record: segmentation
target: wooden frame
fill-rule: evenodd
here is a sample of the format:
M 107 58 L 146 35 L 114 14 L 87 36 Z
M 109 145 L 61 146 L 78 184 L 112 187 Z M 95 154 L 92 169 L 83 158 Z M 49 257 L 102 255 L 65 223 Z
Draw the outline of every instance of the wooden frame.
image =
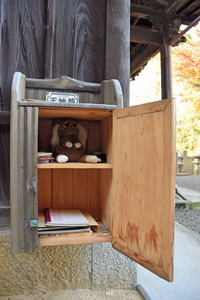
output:
M 11 101 L 12 102 L 11 111 L 11 129 L 10 144 L 11 144 L 10 165 L 11 222 L 12 240 L 12 252 L 15 254 L 21 252 L 29 252 L 37 250 L 38 246 L 37 220 L 38 216 L 37 173 L 38 130 L 38 110 L 40 110 L 40 117 L 50 116 L 54 118 L 57 117 L 64 117 L 66 114 L 71 117 L 75 116 L 79 119 L 86 118 L 92 120 L 101 120 L 111 115 L 111 111 L 115 108 L 122 106 L 122 92 L 119 82 L 115 80 L 104 81 L 100 84 L 87 83 L 67 77 L 62 77 L 55 79 L 48 80 L 44 79 L 32 79 L 26 78 L 21 72 L 16 72 L 13 77 Z M 54 89 L 63 90 L 78 91 L 80 95 L 80 99 L 81 103 L 77 105 L 62 104 L 58 103 L 53 106 L 53 103 L 44 101 L 45 91 Z M 91 169 L 92 166 L 89 164 L 85 169 Z M 63 108 L 65 108 L 65 115 L 63 115 Z M 31 222 L 36 225 L 31 227 Z M 28 101 L 31 97 L 32 101 Z M 93 104 L 97 100 L 97 104 Z
M 113 202 L 114 212 L 112 233 L 113 239 L 113 247 L 117 249 L 163 278 L 172 281 L 173 277 L 173 244 L 174 210 L 175 167 L 175 141 L 174 104 L 173 100 L 168 99 L 139 106 L 122 109 L 114 111 L 114 148 L 117 149 L 114 153 L 113 168 L 113 189 L 114 193 Z M 124 163 L 127 159 L 129 163 Z
M 121 88 L 115 80 L 105 84 L 106 89 L 101 88 L 101 95 L 105 95 L 107 104 L 101 103 L 92 108 L 86 104 L 84 109 L 78 105 L 71 108 L 67 105 L 61 107 L 49 105 L 39 101 L 27 101 L 28 93 L 26 89 L 26 80 L 22 74 L 16 73 L 13 82 L 11 121 L 11 144 L 16 143 L 17 149 L 11 151 L 11 213 L 12 247 L 13 253 L 35 251 L 40 246 L 105 242 L 112 241 L 113 247 L 167 280 L 171 281 L 173 276 L 173 239 L 175 164 L 174 129 L 174 105 L 173 100 L 169 99 L 133 107 L 119 108 L 115 105 L 109 104 L 113 97 L 121 102 Z M 101 164 L 68 163 L 64 165 L 55 164 L 37 165 L 37 149 L 47 147 L 49 138 L 54 120 L 65 117 L 72 117 L 79 120 L 88 129 L 88 150 L 101 151 L 107 155 L 107 163 Z M 37 225 L 30 227 L 30 221 L 36 222 L 38 212 L 46 207 L 75 208 L 87 211 L 95 218 L 99 219 L 103 226 L 109 228 L 110 232 L 96 232 L 91 236 L 73 237 L 58 235 L 40 237 L 38 242 Z M 40 139 L 45 135 L 44 141 Z

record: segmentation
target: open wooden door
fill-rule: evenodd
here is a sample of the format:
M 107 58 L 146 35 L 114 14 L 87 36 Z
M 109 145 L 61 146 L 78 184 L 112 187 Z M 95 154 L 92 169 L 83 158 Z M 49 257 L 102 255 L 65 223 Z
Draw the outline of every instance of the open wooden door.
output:
M 31 252 L 37 250 L 38 246 L 38 237 L 37 222 L 38 216 L 37 193 L 37 168 L 38 118 L 38 107 L 20 107 L 17 102 L 25 97 L 25 93 L 26 81 L 25 76 L 18 72 L 16 72 L 13 79 L 11 98 L 11 117 L 10 140 L 10 189 L 11 211 L 11 231 L 12 253 L 17 254 L 21 252 Z
M 113 247 L 161 277 L 169 281 L 173 281 L 173 243 L 174 221 L 174 199 L 175 177 L 175 123 L 174 102 L 170 99 L 160 101 L 133 107 L 129 107 L 116 110 L 113 115 L 113 134 L 114 150 L 113 173 L 114 195 L 113 200 L 114 209 L 112 233 L 113 239 Z

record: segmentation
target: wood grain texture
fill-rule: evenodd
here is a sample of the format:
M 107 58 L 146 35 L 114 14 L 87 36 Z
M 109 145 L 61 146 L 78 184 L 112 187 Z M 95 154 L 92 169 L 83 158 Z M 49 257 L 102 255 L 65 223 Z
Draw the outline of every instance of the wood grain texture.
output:
M 0 125 L 0 175 L 0 207 L 3 206 L 10 206 L 10 188 L 9 184 L 10 178 L 10 167 L 9 169 L 10 163 L 10 127 L 9 125 Z M 11 145 L 13 148 L 14 146 L 15 145 Z
M 78 236 L 72 237 L 68 236 L 66 237 L 63 235 L 59 236 L 57 235 L 53 237 L 52 236 L 48 237 L 49 236 L 42 237 L 42 235 L 39 239 L 39 246 L 45 246 L 64 245 L 71 245 L 75 244 L 76 245 L 78 241 L 78 244 L 87 244 L 96 243 L 111 242 L 112 237 L 110 233 L 94 233 L 90 236 L 82 236 L 76 237 Z
M 112 164 L 110 163 L 75 163 L 68 163 L 68 162 L 63 164 L 61 163 L 54 163 L 42 164 L 38 164 L 38 169 L 74 169 L 112 169 Z
M 132 42 L 146 44 L 150 44 L 158 46 L 161 46 L 162 40 L 162 33 L 154 32 L 145 28 L 135 27 L 131 26 L 130 41 Z
M 104 28 L 105 6 L 105 0 L 84 1 L 72 0 L 69 1 L 61 0 L 59 1 L 48 1 L 47 14 L 47 21 L 48 25 L 47 32 L 46 63 L 46 69 L 45 73 L 46 77 L 54 78 L 60 75 L 67 75 L 80 80 L 95 82 L 101 82 L 103 79 L 104 55 Z
M 112 136 L 113 132 L 112 119 L 113 119 L 111 115 L 110 117 L 109 117 L 105 119 L 101 122 L 101 149 L 102 153 L 106 153 L 106 155 L 107 163 L 113 164 L 112 163 L 112 156 L 113 158 L 112 150 L 113 152 L 112 143 Z
M 99 174 L 99 182 L 100 202 L 100 219 L 104 225 L 105 226 L 107 226 L 109 228 L 113 227 L 112 226 L 113 208 L 114 210 L 113 203 L 113 175 L 112 170 L 101 170 Z
M 65 89 L 77 91 L 94 92 L 100 92 L 100 85 L 99 83 L 89 82 L 84 81 L 75 79 L 71 77 L 63 75 L 58 75 L 58 77 L 52 79 L 52 78 L 45 79 L 31 78 L 27 78 L 26 81 L 26 85 L 28 89 L 31 88 L 36 88 L 37 90 L 41 88 L 45 89 L 49 89 L 51 88 L 61 90 L 59 89 L 67 90 Z
M 172 200 L 167 202 L 167 208 L 162 218 L 163 235 L 167 238 L 163 242 L 163 249 L 162 264 L 164 267 L 164 269 L 169 276 L 168 276 L 172 281 L 173 276 L 174 242 L 174 195 L 176 176 L 176 172 L 175 168 L 176 164 L 176 156 L 175 152 L 176 146 L 175 134 L 176 126 L 175 119 L 176 121 L 176 114 L 174 102 L 174 99 L 167 107 L 164 113 L 165 122 L 164 127 L 165 125 L 165 132 L 164 149 L 170 146 L 171 147 L 170 151 L 166 153 L 164 160 L 164 165 L 166 166 L 164 170 L 164 180 L 166 183 L 164 186 L 164 194 L 166 197 L 166 199 L 170 199 Z M 163 206 L 165 206 L 165 199 L 163 199 Z M 169 223 L 168 227 L 164 224 Z M 169 259 L 165 259 L 165 257 L 169 257 Z
M 53 170 L 52 177 L 52 186 L 51 190 L 52 194 L 52 208 L 73 208 L 73 191 L 74 193 L 73 186 L 73 171 L 70 169 L 62 169 L 60 170 Z
M 52 134 L 53 124 L 51 119 L 41 119 L 40 117 L 38 127 L 39 128 L 38 133 L 38 151 L 44 152 L 42 151 L 52 152 L 51 142 L 51 138 Z
M 122 85 L 126 103 L 128 100 L 129 78 L 129 45 L 125 42 L 129 41 L 129 8 L 128 0 L 122 2 L 99 0 L 67 0 L 30 1 L 24 0 L 11 1 L 1 0 L 1 18 L 0 22 L 1 30 L 1 50 L 0 59 L 1 65 L 0 70 L 1 76 L 0 83 L 3 105 L 1 109 L 5 111 L 10 109 L 10 92 L 13 73 L 17 70 L 20 71 L 30 78 L 54 78 L 58 76 L 65 75 L 78 79 L 94 83 L 99 83 L 106 79 L 110 79 L 114 78 L 119 79 Z M 99 99 L 91 98 L 91 94 L 88 93 L 87 102 L 96 103 Z
M 36 251 L 38 244 L 38 239 L 37 228 L 31 228 L 30 224 L 30 220 L 37 220 L 38 213 L 37 190 L 37 162 L 38 140 L 38 108 L 28 108 L 18 107 L 16 99 L 24 97 L 25 93 L 25 77 L 20 73 L 16 73 L 12 85 L 12 98 L 11 102 L 12 106 L 11 115 L 11 141 L 12 145 L 10 153 L 10 177 L 11 217 L 11 229 L 12 253 L 16 254 L 20 252 L 27 252 Z
M 14 78 L 12 86 L 11 101 L 10 139 L 11 143 L 17 148 L 11 147 L 10 150 L 10 195 L 11 217 L 11 241 L 12 253 L 15 254 L 25 251 L 24 246 L 24 198 L 23 194 L 24 186 L 23 181 L 24 159 L 23 143 L 19 143 L 21 142 L 20 137 L 24 142 L 24 130 L 23 126 L 24 122 L 22 121 L 24 118 L 24 108 L 21 108 L 18 113 L 17 100 L 17 96 L 22 99 L 25 95 L 25 77 L 20 74 L 16 74 Z M 21 120 L 21 123 L 18 121 Z
M 64 109 L 60 107 L 60 108 L 51 106 L 53 107 L 40 107 L 39 110 L 39 117 L 44 118 L 72 118 L 80 120 L 101 120 L 108 117 L 112 115 L 112 110 L 102 109 L 91 109 L 87 108 L 83 109 L 79 108 L 69 108 L 69 107 Z
M 38 247 L 38 235 L 37 228 L 31 228 L 30 223 L 31 220 L 38 220 L 38 203 L 37 166 L 38 139 L 38 108 L 33 108 L 29 107 L 24 109 L 24 142 L 21 138 L 21 141 L 20 141 L 24 148 L 24 178 L 21 186 L 24 190 L 24 226 L 25 244 L 25 248 L 26 252 L 36 251 Z M 19 117 L 20 123 L 22 123 L 21 119 Z M 19 186 L 17 190 L 20 190 Z
M 123 98 L 124 106 L 129 106 L 129 87 L 130 65 L 130 0 L 110 0 L 107 1 L 106 30 L 106 40 L 105 45 L 106 49 L 105 72 L 105 79 L 111 79 L 113 78 L 118 79 L 121 84 L 123 93 Z
M 42 211 L 46 208 L 52 207 L 52 189 L 51 185 L 52 173 L 50 169 L 48 169 L 42 170 L 38 169 L 38 211 Z
M 101 152 L 101 126 L 100 122 L 96 121 L 89 121 L 88 124 L 88 136 L 87 149 L 87 153 L 90 154 L 94 153 L 95 152 Z
M 44 54 L 45 44 L 45 37 L 46 1 L 43 0 L 39 1 L 30 1 L 24 0 L 12 1 L 1 0 L 1 33 L 0 37 L 1 41 L 0 68 L 1 77 L 0 78 L 0 83 L 3 105 L 3 110 L 10 110 L 10 102 L 11 84 L 13 75 L 16 70 L 23 72 L 28 77 L 33 77 L 40 78 L 44 77 L 44 70 L 45 58 Z
M 171 281 L 173 277 L 173 226 L 174 214 L 173 210 L 174 202 L 174 187 L 175 169 L 174 165 L 175 161 L 174 132 L 174 120 L 173 101 L 165 100 L 163 110 L 155 109 L 155 103 L 152 103 L 152 112 L 149 105 L 144 105 L 143 108 L 147 107 L 147 114 L 143 109 L 143 113 L 139 114 L 133 112 L 133 107 L 130 109 L 131 113 L 127 113 L 127 117 L 123 116 L 118 118 L 118 114 L 114 112 L 114 132 L 113 141 L 114 145 L 113 178 L 113 191 L 114 195 L 113 202 L 114 211 L 113 224 L 113 239 L 114 247 L 165 279 Z
M 99 179 L 101 171 L 93 169 L 92 171 L 92 169 L 88 171 L 88 172 L 87 193 L 88 205 L 87 203 L 88 209 L 88 210 L 93 217 L 94 218 L 100 218 L 100 204 L 101 206 L 100 199 L 100 190 L 101 188 Z
M 73 170 L 72 180 L 73 190 L 73 208 L 79 208 L 83 211 L 88 211 L 88 196 L 87 198 L 88 192 L 88 174 L 86 170 Z M 92 181 L 91 184 L 92 186 Z
M 9 125 L 10 123 L 10 112 L 0 111 L 0 125 Z
M 3 228 L 3 232 L 5 230 L 10 230 L 10 207 L 6 207 L 2 208 L 0 206 L 0 221 L 1 233 Z
M 149 103 L 144 104 L 146 105 L 142 105 L 132 106 L 127 108 L 119 109 L 115 111 L 115 116 L 116 114 L 117 118 L 121 118 L 139 115 L 144 114 L 146 114 L 158 112 L 165 110 L 171 101 L 171 99 L 165 99 L 165 101 L 157 101 Z
M 52 179 L 52 208 L 76 208 L 88 212 L 95 218 L 99 218 L 99 191 L 98 170 L 70 169 L 54 169 Z

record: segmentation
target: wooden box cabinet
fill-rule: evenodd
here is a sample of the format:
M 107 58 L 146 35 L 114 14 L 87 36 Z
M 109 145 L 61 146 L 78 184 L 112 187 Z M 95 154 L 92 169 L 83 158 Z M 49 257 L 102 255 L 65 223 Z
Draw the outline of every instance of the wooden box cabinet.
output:
M 11 214 L 12 248 L 13 253 L 36 251 L 39 246 L 105 242 L 112 241 L 113 247 L 163 278 L 172 281 L 173 277 L 173 243 L 174 209 L 175 155 L 174 126 L 174 105 L 173 100 L 169 99 L 132 107 L 120 108 L 122 101 L 122 96 L 120 86 L 117 80 L 106 81 L 101 84 L 82 83 L 68 78 L 61 78 L 53 80 L 44 80 L 28 79 L 20 73 L 14 73 L 12 89 L 11 125 Z M 57 119 L 70 117 L 79 120 L 88 131 L 87 152 L 100 151 L 107 154 L 107 163 L 92 164 L 88 163 L 72 163 L 60 164 L 56 163 L 42 164 L 37 164 L 37 152 L 41 150 L 49 151 L 52 126 Z M 109 228 L 109 232 L 94 232 L 91 236 L 71 237 L 63 235 L 39 236 L 37 226 L 38 212 L 47 207 L 64 208 L 78 208 L 89 213 L 106 227 Z M 44 92 L 51 90 L 61 90 L 80 92 L 81 103 L 73 105 L 54 103 L 44 101 Z M 33 98 L 42 101 L 28 101 Z

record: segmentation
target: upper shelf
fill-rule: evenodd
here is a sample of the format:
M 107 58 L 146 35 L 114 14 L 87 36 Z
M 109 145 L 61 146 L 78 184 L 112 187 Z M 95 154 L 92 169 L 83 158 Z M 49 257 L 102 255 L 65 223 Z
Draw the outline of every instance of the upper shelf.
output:
M 85 119 L 90 120 L 102 120 L 112 115 L 112 109 L 105 109 L 85 108 L 86 109 L 79 108 L 67 107 L 63 108 L 57 107 L 40 107 L 39 110 L 39 118 L 73 118 L 85 120 Z
M 119 107 L 116 105 L 108 104 L 90 103 L 64 103 L 56 102 L 56 103 L 48 101 L 43 100 L 29 99 L 21 99 L 23 100 L 18 100 L 18 105 L 21 106 L 25 106 L 38 107 L 43 108 L 41 107 L 48 108 L 61 108 L 61 109 L 65 108 L 72 109 L 70 108 L 79 109 L 89 109 L 108 110 L 113 110 Z
M 71 163 L 40 163 L 37 165 L 38 169 L 112 169 L 112 164 L 108 163 L 78 163 L 75 162 Z

